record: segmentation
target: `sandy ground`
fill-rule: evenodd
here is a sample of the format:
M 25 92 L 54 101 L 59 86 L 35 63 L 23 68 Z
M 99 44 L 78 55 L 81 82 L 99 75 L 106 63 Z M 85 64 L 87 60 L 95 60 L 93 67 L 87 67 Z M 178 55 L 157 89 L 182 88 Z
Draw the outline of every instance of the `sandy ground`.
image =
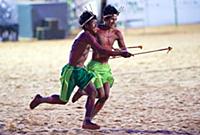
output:
M 172 46 L 174 50 L 168 54 L 162 52 L 136 56 L 128 59 L 118 58 L 110 60 L 110 64 L 113 70 L 113 74 L 115 77 L 115 83 L 111 91 L 110 97 L 101 112 L 95 117 L 94 121 L 101 125 L 101 129 L 94 131 L 80 129 L 85 111 L 84 106 L 87 97 L 82 97 L 78 102 L 74 104 L 70 102 L 66 105 L 56 105 L 42 104 L 34 110 L 29 110 L 29 104 L 33 97 L 38 93 L 46 96 L 60 91 L 60 84 L 59 80 L 61 68 L 68 60 L 69 51 L 72 40 L 42 41 L 22 41 L 15 43 L 10 42 L 4 43 L 0 43 L 0 120 L 0 135 L 19 135 L 23 134 L 34 135 L 47 135 L 66 134 L 73 135 L 77 134 L 94 135 L 102 135 L 106 134 L 119 135 L 125 134 L 164 135 L 196 135 L 200 134 L 200 26 L 187 26 L 183 27 L 171 28 L 165 27 L 161 29 L 165 31 L 160 33 L 159 29 L 154 30 L 147 29 L 143 29 L 138 32 L 125 31 L 126 40 L 127 46 L 143 44 L 144 50 L 149 50 Z M 131 49 L 131 52 L 139 52 L 139 49 Z

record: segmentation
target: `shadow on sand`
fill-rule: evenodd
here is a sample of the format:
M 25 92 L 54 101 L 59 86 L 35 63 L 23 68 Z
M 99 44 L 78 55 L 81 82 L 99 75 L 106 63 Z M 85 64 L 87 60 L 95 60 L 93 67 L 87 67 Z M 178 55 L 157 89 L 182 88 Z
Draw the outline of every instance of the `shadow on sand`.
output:
M 3 134 L 17 133 L 18 134 L 36 134 L 34 133 L 41 134 L 74 134 L 85 135 L 89 134 L 96 135 L 104 135 L 111 134 L 109 135 L 126 134 L 137 134 L 154 135 L 190 135 L 199 134 L 200 132 L 198 133 L 193 133 L 180 130 L 180 131 L 161 130 L 141 130 L 133 129 L 119 128 L 121 129 L 115 128 L 104 128 L 97 130 L 90 130 L 78 128 L 73 128 L 71 129 L 48 129 L 34 130 L 30 132 L 30 131 L 21 130 L 13 131 L 8 130 L 0 131 L 0 135 Z
M 191 135 L 193 134 L 183 131 L 178 131 L 162 130 L 143 130 L 129 129 L 125 129 L 121 128 L 123 129 L 104 129 L 100 130 L 100 132 L 107 133 L 114 132 L 112 133 L 117 132 L 123 132 L 129 134 L 137 134 L 135 133 L 139 134 L 137 133 L 142 134 L 158 134 L 169 135 L 173 134 L 174 135 Z
M 100 135 L 113 134 L 118 134 L 116 133 L 121 134 L 147 134 L 152 135 L 156 134 L 169 135 L 192 135 L 194 134 L 184 131 L 178 131 L 162 130 L 143 130 L 127 129 L 123 129 L 125 128 L 120 129 L 110 128 L 111 129 L 108 128 L 104 129 L 96 130 L 92 130 L 76 129 L 72 129 L 72 130 L 79 134 L 83 133 L 96 134 Z M 63 133 L 62 130 L 55 130 L 52 132 L 57 133 Z M 65 130 L 65 134 L 66 133 L 71 130 Z

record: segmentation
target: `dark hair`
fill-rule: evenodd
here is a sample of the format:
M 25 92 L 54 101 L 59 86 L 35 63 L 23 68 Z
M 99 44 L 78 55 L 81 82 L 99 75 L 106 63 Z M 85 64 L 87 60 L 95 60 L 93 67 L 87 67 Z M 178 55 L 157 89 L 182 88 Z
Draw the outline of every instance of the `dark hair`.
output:
M 95 17 L 97 16 L 93 14 L 93 13 L 89 11 L 85 11 L 80 15 L 79 19 L 79 23 L 82 27 L 89 22 L 94 19 L 98 19 Z
M 103 13 L 104 16 L 115 14 L 119 15 L 120 12 L 113 6 L 112 5 L 108 5 L 104 8 Z

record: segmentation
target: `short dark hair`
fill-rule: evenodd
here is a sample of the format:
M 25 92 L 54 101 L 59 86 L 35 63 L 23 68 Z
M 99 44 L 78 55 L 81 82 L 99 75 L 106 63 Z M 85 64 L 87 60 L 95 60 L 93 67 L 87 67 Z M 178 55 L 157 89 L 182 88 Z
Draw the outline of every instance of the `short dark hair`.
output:
M 120 12 L 113 6 L 112 5 L 108 5 L 104 8 L 103 12 L 103 16 L 113 15 L 114 14 L 119 15 Z
M 79 24 L 83 27 L 85 27 L 83 26 L 92 20 L 95 19 L 98 19 L 95 17 L 97 16 L 93 14 L 93 13 L 89 11 L 85 11 L 80 15 L 79 20 Z

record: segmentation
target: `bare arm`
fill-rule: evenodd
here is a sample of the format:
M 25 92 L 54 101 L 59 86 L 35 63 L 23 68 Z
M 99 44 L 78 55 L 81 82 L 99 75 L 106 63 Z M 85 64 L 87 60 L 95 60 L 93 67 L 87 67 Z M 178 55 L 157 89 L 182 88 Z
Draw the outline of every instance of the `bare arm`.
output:
M 124 39 L 122 33 L 118 30 L 116 30 L 117 40 L 118 44 L 120 49 L 125 50 L 127 49 L 125 45 Z
M 89 33 L 86 33 L 87 38 L 86 38 L 88 42 L 88 44 L 90 44 L 92 48 L 92 49 L 96 50 L 101 53 L 104 54 L 108 55 L 109 56 L 122 56 L 129 55 L 124 53 L 126 52 L 122 51 L 114 51 L 106 49 L 99 44 L 96 40 L 96 38 Z

